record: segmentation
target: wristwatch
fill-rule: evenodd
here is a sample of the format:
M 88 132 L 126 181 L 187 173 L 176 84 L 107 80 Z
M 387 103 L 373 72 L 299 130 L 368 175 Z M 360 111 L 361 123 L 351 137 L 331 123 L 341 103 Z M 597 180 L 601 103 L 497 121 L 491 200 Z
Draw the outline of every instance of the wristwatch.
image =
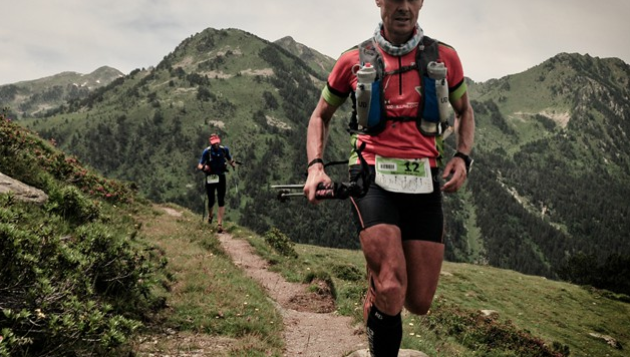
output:
M 474 160 L 469 156 L 459 151 L 455 153 L 456 154 L 452 157 L 457 157 L 462 159 L 465 163 L 467 174 L 467 176 L 470 172 L 471 171 Z

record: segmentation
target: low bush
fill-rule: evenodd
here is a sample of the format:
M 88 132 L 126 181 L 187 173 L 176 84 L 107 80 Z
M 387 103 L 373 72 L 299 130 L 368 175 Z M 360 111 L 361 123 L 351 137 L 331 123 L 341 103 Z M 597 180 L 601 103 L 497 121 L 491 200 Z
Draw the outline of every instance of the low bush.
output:
M 367 279 L 366 274 L 355 266 L 350 264 L 345 264 L 343 265 L 334 265 L 331 270 L 333 275 L 338 278 L 346 281 L 355 282 Z
M 85 197 L 80 190 L 73 186 L 66 186 L 58 190 L 54 190 L 50 195 L 46 207 L 49 212 L 60 215 L 66 220 L 75 224 L 81 224 L 91 222 L 97 219 L 100 214 L 100 201 L 90 200 Z
M 151 288 L 156 281 L 158 267 L 149 247 L 133 246 L 127 234 L 112 233 L 109 227 L 97 222 L 80 226 L 68 232 L 66 221 L 60 216 L 52 215 L 43 208 L 16 202 L 8 195 L 0 195 L 0 294 L 0 329 L 3 340 L 0 344 L 0 356 L 58 356 L 79 355 L 84 356 L 113 354 L 141 324 L 142 320 L 155 308 L 160 306 L 161 302 L 150 294 Z
M 274 227 L 267 231 L 263 237 L 266 243 L 270 246 L 279 254 L 283 256 L 297 259 L 298 255 L 294 248 L 294 243 L 284 234 L 277 228 Z

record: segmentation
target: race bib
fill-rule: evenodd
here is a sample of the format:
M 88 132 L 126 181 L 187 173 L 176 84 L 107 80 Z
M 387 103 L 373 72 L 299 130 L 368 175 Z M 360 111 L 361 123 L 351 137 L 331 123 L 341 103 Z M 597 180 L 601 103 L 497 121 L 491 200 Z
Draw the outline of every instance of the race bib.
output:
M 211 174 L 206 177 L 206 183 L 209 184 L 214 184 L 219 183 L 219 176 L 215 174 Z
M 406 159 L 384 158 L 377 155 L 375 165 L 376 176 L 375 177 L 375 183 L 385 190 L 392 192 L 417 194 L 433 192 L 433 182 L 430 164 L 428 158 L 420 159 Z

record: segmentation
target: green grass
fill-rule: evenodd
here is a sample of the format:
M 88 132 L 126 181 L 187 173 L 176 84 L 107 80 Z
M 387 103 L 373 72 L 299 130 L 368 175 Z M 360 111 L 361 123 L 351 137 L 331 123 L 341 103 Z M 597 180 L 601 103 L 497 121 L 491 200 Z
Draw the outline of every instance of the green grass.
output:
M 216 336 L 229 337 L 235 340 L 228 355 L 257 356 L 280 355 L 283 344 L 282 335 L 282 318 L 267 298 L 262 288 L 236 267 L 222 249 L 214 233 L 207 224 L 202 223 L 199 216 L 185 210 L 182 217 L 174 217 L 156 208 L 143 214 L 141 219 L 144 224 L 143 235 L 149 240 L 158 245 L 168 259 L 168 268 L 172 276 L 170 291 L 164 295 L 170 308 L 158 317 L 156 328 L 169 327 L 177 331 L 185 331 Z
M 551 281 L 542 278 L 494 268 L 462 264 L 452 264 L 446 263 L 444 269 L 454 275 L 443 277 L 437 295 L 463 307 L 476 310 L 485 309 L 497 311 L 501 319 L 510 320 L 521 329 L 529 331 L 534 335 L 551 342 L 557 341 L 570 347 L 572 356 L 597 356 L 605 349 L 610 356 L 623 356 L 622 352 L 611 349 L 602 342 L 592 339 L 588 334 L 592 332 L 610 335 L 627 344 L 630 337 L 630 305 L 625 303 L 607 298 L 600 292 L 561 282 Z
M 429 315 L 421 317 L 404 313 L 404 337 L 402 347 L 423 351 L 432 356 L 523 356 L 525 352 L 517 350 L 521 344 L 541 342 L 548 346 L 555 346 L 559 349 L 569 347 L 570 356 L 625 356 L 625 351 L 612 348 L 603 341 L 590 337 L 589 332 L 612 336 L 624 346 L 630 342 L 630 305 L 608 297 L 606 293 L 573 285 L 486 266 L 445 262 L 435 301 Z M 265 244 L 262 238 L 250 234 L 245 236 L 261 256 L 273 263 L 272 270 L 278 271 L 290 281 L 303 282 L 311 272 L 323 272 L 331 275 L 337 292 L 337 310 L 340 314 L 352 316 L 356 321 L 362 320 L 362 298 L 365 291 L 365 265 L 362 252 L 296 244 L 295 249 L 299 256 L 296 260 L 279 256 Z M 492 310 L 497 312 L 491 320 L 479 318 L 478 325 L 465 325 L 466 331 L 455 333 L 468 315 L 481 316 L 480 310 Z M 489 346 L 481 341 L 496 333 L 500 336 L 507 336 L 503 346 Z M 360 272 L 360 278 L 341 279 L 340 271 Z M 518 341 L 514 346 L 508 340 L 512 338 Z

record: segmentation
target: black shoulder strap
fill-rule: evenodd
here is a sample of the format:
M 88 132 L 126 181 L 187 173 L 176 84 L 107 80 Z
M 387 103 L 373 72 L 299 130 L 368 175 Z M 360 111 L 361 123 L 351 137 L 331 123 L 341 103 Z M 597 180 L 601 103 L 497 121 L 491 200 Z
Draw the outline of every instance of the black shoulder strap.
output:
M 427 36 L 424 36 L 416 54 L 416 61 L 419 67 L 421 75 L 425 73 L 427 68 L 428 64 L 433 61 L 437 61 L 439 58 L 439 43 L 438 41 Z
M 362 42 L 358 47 L 359 51 L 360 64 L 363 66 L 367 63 L 369 63 L 376 68 L 377 72 L 377 79 L 383 78 L 384 64 L 381 56 L 378 49 L 375 47 L 373 37 Z
M 211 160 L 211 146 L 209 146 L 204 150 L 204 154 L 206 155 L 202 155 L 202 160 L 205 156 L 205 159 L 203 163 L 204 165 L 209 163 Z
M 208 162 L 212 161 L 212 157 L 213 147 L 212 145 L 206 148 L 207 152 L 208 152 L 207 161 Z M 218 152 L 220 153 L 221 157 L 225 157 L 226 155 L 226 150 L 224 146 L 222 145 L 219 146 L 219 150 Z

